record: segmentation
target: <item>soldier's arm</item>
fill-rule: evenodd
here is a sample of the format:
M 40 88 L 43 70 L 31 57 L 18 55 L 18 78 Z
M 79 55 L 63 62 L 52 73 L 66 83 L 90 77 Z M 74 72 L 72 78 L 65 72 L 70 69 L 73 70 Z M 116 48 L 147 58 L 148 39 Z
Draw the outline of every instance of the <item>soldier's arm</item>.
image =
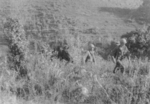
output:
M 93 55 L 93 59 L 94 63 L 96 63 L 96 59 L 94 53 Z
M 87 55 L 85 55 L 90 57 L 90 59 L 92 59 L 92 56 L 90 52 L 88 51 L 87 50 Z
M 131 53 L 130 52 L 127 47 L 127 52 L 126 53 L 127 55 L 126 56 L 129 61 L 130 59 Z
M 83 58 L 84 64 L 89 53 L 87 51 L 85 55 Z
M 117 51 L 117 48 L 115 48 L 112 52 L 111 57 L 113 62 L 116 63 L 116 60 L 115 55 Z
M 115 64 L 116 62 L 116 58 L 115 60 L 114 56 L 112 56 L 112 60 Z
M 129 61 L 131 57 L 131 53 L 129 52 L 128 52 L 127 58 Z

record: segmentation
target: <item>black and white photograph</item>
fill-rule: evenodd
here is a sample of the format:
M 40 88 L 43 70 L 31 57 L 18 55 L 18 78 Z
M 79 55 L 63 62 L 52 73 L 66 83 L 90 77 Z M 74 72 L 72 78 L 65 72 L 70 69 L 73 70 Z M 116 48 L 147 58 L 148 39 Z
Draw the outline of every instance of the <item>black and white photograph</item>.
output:
M 0 104 L 150 104 L 150 0 L 0 0 Z

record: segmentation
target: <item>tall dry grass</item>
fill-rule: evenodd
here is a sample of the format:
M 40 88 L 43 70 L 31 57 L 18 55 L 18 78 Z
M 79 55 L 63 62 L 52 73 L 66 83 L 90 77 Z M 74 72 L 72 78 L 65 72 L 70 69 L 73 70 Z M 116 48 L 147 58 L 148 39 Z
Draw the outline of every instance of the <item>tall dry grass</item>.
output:
M 9 43 L 8 46 L 10 50 L 8 57 L 8 62 L 0 64 L 0 103 L 3 104 L 149 104 L 149 92 L 150 86 L 149 79 L 150 81 L 149 68 L 149 60 L 124 60 L 123 63 L 125 67 L 125 71 L 123 75 L 118 71 L 116 74 L 112 73 L 113 69 L 115 65 L 110 61 L 105 60 L 98 55 L 96 56 L 97 64 L 90 63 L 82 64 L 82 57 L 83 55 L 81 49 L 87 44 L 86 40 L 91 38 L 85 36 L 75 29 L 76 25 L 74 20 L 64 16 L 64 17 L 59 15 L 59 10 L 56 12 L 55 4 L 51 10 L 53 12 L 49 12 L 36 7 L 35 14 L 31 15 L 31 20 L 27 20 L 24 24 L 20 24 L 20 22 L 15 19 L 10 18 L 3 23 L 6 23 L 3 28 L 5 30 L 3 35 L 6 35 L 6 41 Z M 60 62 L 58 59 L 50 60 L 50 57 L 53 44 L 59 41 L 64 41 L 65 39 L 70 46 L 69 52 L 75 61 L 74 65 L 70 63 L 65 66 L 65 61 Z M 78 41 L 81 44 L 77 44 Z
M 52 104 L 61 103 L 68 104 L 72 103 L 77 104 L 83 103 L 84 104 L 100 104 L 98 103 L 107 104 L 141 104 L 139 103 L 145 104 L 149 104 L 149 84 L 150 86 L 149 79 L 149 61 L 136 60 L 129 63 L 128 61 L 124 61 L 125 68 L 125 72 L 123 75 L 119 72 L 115 74 L 112 73 L 113 67 L 103 60 L 103 64 L 90 66 L 91 65 L 80 66 L 69 64 L 71 65 L 65 66 L 61 63 L 57 61 L 55 62 L 48 61 L 47 58 L 39 55 L 36 59 L 37 63 L 35 70 L 30 69 L 32 70 L 28 73 L 30 80 L 25 79 L 23 78 L 19 80 L 15 80 L 16 73 L 5 68 L 1 74 L 1 93 L 2 95 L 1 100 L 3 104 L 12 103 L 12 104 L 35 103 L 41 104 L 42 103 L 46 104 L 51 102 Z M 11 100 L 6 100 L 6 96 L 9 99 Z

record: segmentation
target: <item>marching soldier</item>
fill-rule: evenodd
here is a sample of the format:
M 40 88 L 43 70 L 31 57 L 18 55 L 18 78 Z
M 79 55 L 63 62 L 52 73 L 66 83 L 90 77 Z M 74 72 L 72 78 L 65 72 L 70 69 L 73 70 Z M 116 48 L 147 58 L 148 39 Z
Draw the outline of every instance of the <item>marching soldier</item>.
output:
M 126 42 L 127 44 L 126 38 L 125 40 L 124 38 L 120 40 L 120 43 L 119 43 L 117 48 L 113 51 L 112 56 L 113 61 L 116 65 L 113 71 L 114 74 L 116 71 L 116 70 L 120 70 L 122 74 L 124 71 L 124 66 L 123 66 L 121 61 L 126 57 L 129 59 L 129 51 L 127 47 L 126 46 Z
M 73 63 L 73 59 L 70 55 L 68 51 L 69 47 L 66 43 L 65 45 L 61 45 L 56 47 L 55 48 L 53 52 L 53 55 L 51 57 L 51 61 L 53 57 L 57 57 L 60 61 L 64 60 L 67 61 L 68 64 L 69 62 Z
M 90 59 L 91 62 L 96 63 L 95 57 L 94 53 L 95 55 L 95 46 L 92 44 L 90 44 L 90 48 L 92 48 L 88 51 L 87 52 L 84 59 L 84 63 L 87 63 Z

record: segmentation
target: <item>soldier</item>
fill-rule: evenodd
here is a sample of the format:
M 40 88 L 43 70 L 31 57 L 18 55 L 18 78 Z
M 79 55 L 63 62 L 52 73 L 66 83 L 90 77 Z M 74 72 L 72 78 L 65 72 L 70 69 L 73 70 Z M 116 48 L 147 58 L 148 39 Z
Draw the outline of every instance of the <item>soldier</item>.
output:
M 51 60 L 53 57 L 57 57 L 60 61 L 64 60 L 68 62 L 66 64 L 70 62 L 73 63 L 73 59 L 70 55 L 68 51 L 69 47 L 70 46 L 65 45 L 63 46 L 57 46 L 53 53 L 54 53 L 54 52 L 56 53 L 51 56 Z M 55 52 L 55 51 L 56 51 L 57 52 Z
M 114 74 L 116 71 L 116 70 L 120 70 L 122 74 L 124 71 L 124 66 L 123 66 L 121 61 L 126 57 L 129 59 L 129 51 L 127 47 L 126 46 L 126 42 L 127 44 L 126 38 L 125 40 L 124 38 L 120 40 L 120 42 L 115 50 L 113 51 L 112 56 L 113 61 L 116 65 L 113 71 Z
M 94 52 L 95 54 L 95 46 L 92 44 L 90 44 L 90 46 L 91 50 L 87 51 L 87 52 L 84 59 L 84 64 L 86 61 L 87 63 L 89 59 L 90 61 L 96 63 L 95 57 Z

